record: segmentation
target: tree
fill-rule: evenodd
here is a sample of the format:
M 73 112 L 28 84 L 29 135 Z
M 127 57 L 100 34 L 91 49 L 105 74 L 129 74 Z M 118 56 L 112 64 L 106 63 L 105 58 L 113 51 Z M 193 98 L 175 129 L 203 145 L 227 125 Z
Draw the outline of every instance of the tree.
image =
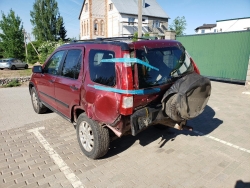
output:
M 60 15 L 58 19 L 59 20 L 61 21 L 58 22 L 58 26 L 59 30 L 58 37 L 59 40 L 63 40 L 63 41 L 67 40 L 66 37 L 67 35 L 66 34 L 67 32 L 64 25 L 63 19 Z
M 177 36 L 180 36 L 185 34 L 184 31 L 186 28 L 186 20 L 184 16 L 180 17 L 179 16 L 175 18 L 170 26 L 169 25 L 170 30 L 175 31 Z
M 33 9 L 30 13 L 32 19 L 30 20 L 33 26 L 34 26 L 33 31 L 33 35 L 35 36 L 36 40 L 45 41 L 53 41 L 57 40 L 60 28 L 62 24 L 62 17 L 60 17 L 59 12 L 58 6 L 56 0 L 36 0 L 34 4 L 33 5 Z
M 0 20 L 0 28 L 2 31 L 2 33 L 0 33 L 0 47 L 3 51 L 3 57 L 7 58 L 8 57 L 13 57 L 18 58 L 24 60 L 25 55 L 23 32 L 22 34 L 23 26 L 20 17 L 16 16 L 15 17 L 15 12 L 11 9 L 9 14 L 6 16 L 2 11 L 2 20 Z

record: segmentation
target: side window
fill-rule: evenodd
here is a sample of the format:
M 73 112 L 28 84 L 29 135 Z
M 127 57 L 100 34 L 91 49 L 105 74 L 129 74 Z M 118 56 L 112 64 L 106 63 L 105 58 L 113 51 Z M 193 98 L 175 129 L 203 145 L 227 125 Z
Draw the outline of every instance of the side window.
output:
M 58 74 L 60 63 L 62 59 L 65 52 L 66 51 L 59 51 L 55 53 L 49 60 L 45 66 L 44 71 L 44 73 L 46 73 L 54 75 L 58 75 Z
M 113 51 L 101 50 L 90 50 L 89 57 L 89 61 L 90 77 L 92 81 L 97 83 L 109 86 L 113 86 L 117 83 L 116 82 L 115 63 L 109 62 L 101 62 L 102 59 L 110 59 L 115 58 L 115 54 Z
M 62 72 L 61 74 L 62 76 L 74 79 L 78 79 L 79 73 L 81 68 L 82 56 L 82 51 L 80 50 L 69 50 L 66 57 L 62 68 Z

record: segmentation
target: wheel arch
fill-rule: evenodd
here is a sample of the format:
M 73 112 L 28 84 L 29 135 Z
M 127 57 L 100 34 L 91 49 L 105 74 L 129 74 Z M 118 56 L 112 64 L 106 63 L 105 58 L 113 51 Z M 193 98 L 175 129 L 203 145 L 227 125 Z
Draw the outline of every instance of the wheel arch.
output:
M 81 114 L 85 112 L 85 110 L 84 110 L 79 106 L 73 106 L 71 112 L 71 121 L 73 122 L 77 122 L 77 120 L 80 115 Z

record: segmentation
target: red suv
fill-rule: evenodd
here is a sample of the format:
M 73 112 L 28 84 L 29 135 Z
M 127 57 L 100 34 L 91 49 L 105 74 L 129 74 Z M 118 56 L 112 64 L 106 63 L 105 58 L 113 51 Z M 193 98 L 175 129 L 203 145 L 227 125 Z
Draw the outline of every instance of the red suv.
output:
M 142 40 L 133 42 L 127 38 L 102 38 L 90 41 L 79 41 L 64 45 L 55 50 L 42 66 L 33 66 L 33 73 L 29 86 L 33 107 L 36 113 L 45 113 L 48 108 L 52 110 L 76 125 L 77 136 L 79 144 L 84 154 L 93 159 L 99 158 L 103 156 L 107 153 L 112 134 L 120 137 L 128 133 L 135 135 L 150 125 L 160 124 L 176 128 L 182 130 L 186 125 L 186 121 L 197 116 L 202 112 L 208 101 L 211 91 L 211 85 L 209 79 L 199 75 L 199 70 L 194 62 L 180 42 L 172 40 Z

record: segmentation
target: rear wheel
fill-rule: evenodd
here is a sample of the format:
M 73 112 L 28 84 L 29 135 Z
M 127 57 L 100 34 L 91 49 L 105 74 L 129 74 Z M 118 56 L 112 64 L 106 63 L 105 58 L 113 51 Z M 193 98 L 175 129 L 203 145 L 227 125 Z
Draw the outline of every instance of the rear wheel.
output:
M 28 65 L 26 63 L 25 68 L 26 69 L 28 69 Z
M 110 140 L 109 139 L 109 132 L 107 128 L 104 128 L 98 124 L 98 123 L 93 120 L 89 119 L 85 113 L 82 113 L 78 118 L 76 127 L 78 142 L 82 151 L 86 156 L 90 158 L 95 159 L 99 158 L 103 156 L 108 152 Z
M 36 91 L 34 87 L 32 87 L 31 92 L 31 98 L 34 111 L 38 114 L 42 114 L 46 112 L 47 111 L 47 107 L 45 106 L 41 103 Z

